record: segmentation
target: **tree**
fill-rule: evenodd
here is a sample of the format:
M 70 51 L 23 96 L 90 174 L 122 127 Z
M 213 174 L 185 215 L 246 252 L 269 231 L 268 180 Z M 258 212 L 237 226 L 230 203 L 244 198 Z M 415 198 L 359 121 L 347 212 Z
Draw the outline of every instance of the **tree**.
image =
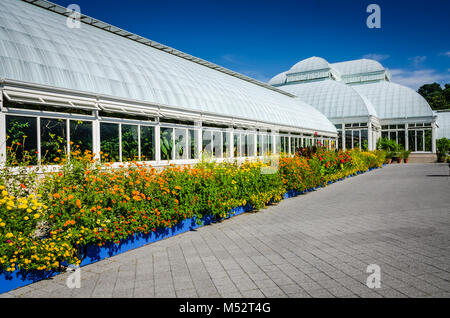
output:
M 439 83 L 435 82 L 431 84 L 425 84 L 418 89 L 418 93 L 426 99 L 430 106 L 433 110 L 446 109 L 450 108 L 450 84 L 446 83 L 443 90 Z

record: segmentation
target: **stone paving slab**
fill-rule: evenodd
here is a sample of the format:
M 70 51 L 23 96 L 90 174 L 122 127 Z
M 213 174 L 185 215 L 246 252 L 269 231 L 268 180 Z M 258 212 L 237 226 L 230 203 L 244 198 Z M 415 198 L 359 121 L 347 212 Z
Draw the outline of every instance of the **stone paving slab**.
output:
M 449 167 L 445 164 L 397 164 L 384 167 L 298 197 L 288 199 L 255 213 L 246 213 L 230 219 L 139 248 L 81 268 L 81 288 L 69 289 L 65 284 L 69 272 L 0 295 L 0 297 L 225 297 L 235 298 L 258 297 L 450 297 L 450 190 Z M 370 289 L 366 284 L 368 264 L 378 264 L 381 270 L 381 288 Z

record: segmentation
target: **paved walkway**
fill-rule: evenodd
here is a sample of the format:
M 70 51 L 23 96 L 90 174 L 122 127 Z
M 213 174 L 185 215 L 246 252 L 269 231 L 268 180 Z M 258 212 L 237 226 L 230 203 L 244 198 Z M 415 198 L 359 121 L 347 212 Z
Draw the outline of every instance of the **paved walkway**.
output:
M 69 289 L 65 283 L 68 273 L 0 295 L 7 297 L 237 297 L 450 297 L 450 183 L 448 166 L 436 164 L 410 164 L 406 165 L 391 165 L 332 185 L 312 193 L 289 199 L 256 213 L 249 213 L 164 240 L 81 268 L 81 289 Z M 366 286 L 368 264 L 378 264 L 381 270 L 381 289 L 371 289 Z

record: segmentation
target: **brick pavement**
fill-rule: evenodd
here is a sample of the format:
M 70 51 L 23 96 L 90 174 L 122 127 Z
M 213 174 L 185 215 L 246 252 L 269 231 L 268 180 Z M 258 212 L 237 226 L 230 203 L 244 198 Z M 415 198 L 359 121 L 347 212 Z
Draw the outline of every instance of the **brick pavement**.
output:
M 441 164 L 409 164 L 387 166 L 295 198 L 288 199 L 255 213 L 248 213 L 139 248 L 81 268 L 81 289 L 69 289 L 65 283 L 68 273 L 0 295 L 2 297 L 260 297 L 450 297 L 450 183 L 448 166 Z M 378 264 L 381 269 L 381 289 L 371 289 L 366 286 L 368 264 Z

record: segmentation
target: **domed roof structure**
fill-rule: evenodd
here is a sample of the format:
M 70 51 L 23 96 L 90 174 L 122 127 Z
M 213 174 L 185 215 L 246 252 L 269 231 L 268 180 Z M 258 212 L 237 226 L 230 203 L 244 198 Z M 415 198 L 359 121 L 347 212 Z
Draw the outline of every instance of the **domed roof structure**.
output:
M 411 88 L 390 82 L 380 81 L 380 82 L 357 85 L 352 85 L 351 87 L 371 101 L 380 119 L 406 118 L 423 117 L 430 117 L 434 116 L 433 111 L 425 99 Z
M 290 70 L 286 72 L 289 73 L 296 73 L 314 71 L 318 70 L 329 69 L 330 68 L 330 64 L 324 59 L 320 57 L 313 56 L 313 57 L 308 58 L 301 61 L 292 66 Z
M 330 119 L 369 116 L 369 115 L 377 117 L 376 111 L 368 99 L 362 96 L 351 86 L 331 80 L 326 80 L 297 84 L 293 84 L 280 87 L 282 89 L 297 96 L 306 103 L 310 104 Z
M 359 59 L 357 60 L 346 61 L 344 62 L 332 63 L 331 66 L 332 67 L 339 71 L 342 76 L 348 75 L 377 72 L 380 71 L 386 71 L 382 64 L 375 60 L 369 59 Z

